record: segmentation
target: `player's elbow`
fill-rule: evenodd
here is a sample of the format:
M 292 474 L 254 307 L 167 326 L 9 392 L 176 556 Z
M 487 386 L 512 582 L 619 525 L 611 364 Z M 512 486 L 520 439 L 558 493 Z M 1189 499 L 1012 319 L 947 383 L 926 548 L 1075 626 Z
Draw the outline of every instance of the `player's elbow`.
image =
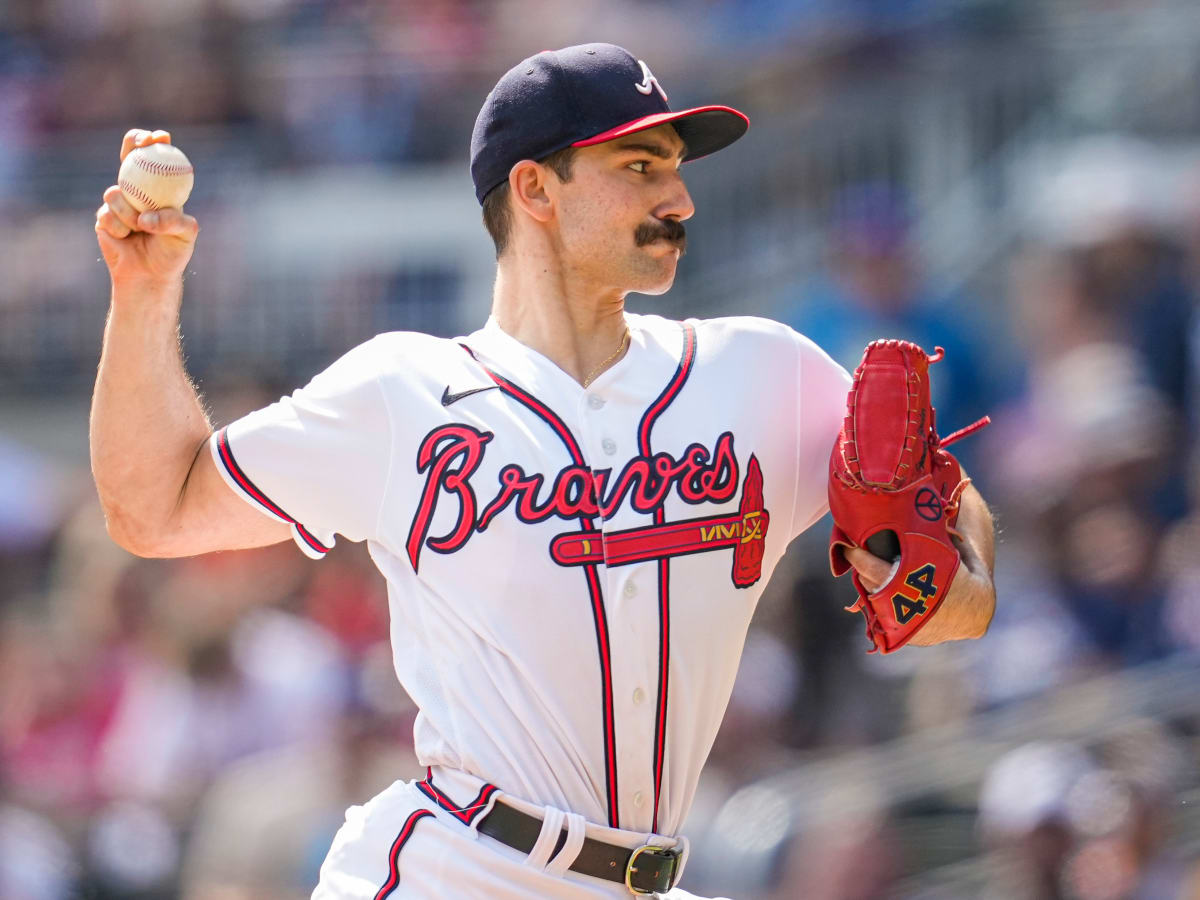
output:
M 145 521 L 114 506 L 106 506 L 104 510 L 106 530 L 110 538 L 120 547 L 133 555 L 145 558 L 160 558 L 173 556 L 163 539 L 164 529 Z
M 966 611 L 967 615 L 962 615 L 958 624 L 956 639 L 976 640 L 985 637 L 994 616 L 996 600 L 994 585 L 989 585 L 990 589 L 982 592 L 974 601 Z
M 151 557 L 155 555 L 151 552 L 143 533 L 124 517 L 107 510 L 105 514 L 106 530 L 111 540 L 124 550 L 136 556 L 145 557 Z
M 947 640 L 977 640 L 983 638 L 987 633 L 990 622 L 985 622 L 980 625 L 972 625 L 961 629 Z
M 973 639 L 978 639 L 982 638 L 987 634 L 995 614 L 996 598 L 994 586 L 983 608 L 980 619 L 973 634 L 969 636 Z

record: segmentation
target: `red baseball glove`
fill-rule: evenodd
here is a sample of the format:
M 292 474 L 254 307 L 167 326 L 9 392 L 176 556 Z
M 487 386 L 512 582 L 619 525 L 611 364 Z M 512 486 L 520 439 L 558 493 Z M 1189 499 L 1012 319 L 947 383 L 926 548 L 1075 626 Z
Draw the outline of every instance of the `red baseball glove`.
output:
M 847 610 L 865 614 L 867 635 L 876 649 L 888 654 L 902 647 L 934 614 L 948 590 L 962 559 L 950 536 L 961 537 L 955 530 L 961 493 L 971 481 L 963 477 L 957 459 L 943 448 L 989 423 L 988 416 L 939 441 L 928 381 L 928 365 L 944 356 L 940 346 L 932 357 L 912 342 L 879 339 L 867 346 L 847 398 L 847 415 L 830 459 L 829 500 L 834 522 L 830 543 L 831 568 L 836 577 L 853 569 L 845 555 L 846 547 L 864 547 L 882 558 L 894 560 L 890 580 L 876 592 L 868 592 L 855 571 L 851 576 L 860 598 Z

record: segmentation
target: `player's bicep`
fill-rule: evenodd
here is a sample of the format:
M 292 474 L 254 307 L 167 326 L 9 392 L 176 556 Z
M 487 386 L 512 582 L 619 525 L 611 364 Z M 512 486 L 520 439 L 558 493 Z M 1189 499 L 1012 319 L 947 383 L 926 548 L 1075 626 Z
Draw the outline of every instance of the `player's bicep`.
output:
M 164 534 L 156 537 L 150 547 L 151 555 L 167 557 L 191 556 L 213 551 L 241 549 L 264 546 L 290 540 L 290 525 L 255 508 L 233 490 L 222 476 L 206 441 L 198 450 L 181 493 L 174 513 L 167 525 Z

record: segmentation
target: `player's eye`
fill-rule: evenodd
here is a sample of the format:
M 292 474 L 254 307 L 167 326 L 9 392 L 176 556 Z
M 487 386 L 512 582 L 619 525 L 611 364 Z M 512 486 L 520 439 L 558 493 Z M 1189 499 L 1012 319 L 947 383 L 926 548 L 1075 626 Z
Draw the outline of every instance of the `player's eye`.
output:
M 649 161 L 644 160 L 640 160 L 629 164 L 628 167 L 633 169 L 640 174 L 646 174 L 649 165 Z

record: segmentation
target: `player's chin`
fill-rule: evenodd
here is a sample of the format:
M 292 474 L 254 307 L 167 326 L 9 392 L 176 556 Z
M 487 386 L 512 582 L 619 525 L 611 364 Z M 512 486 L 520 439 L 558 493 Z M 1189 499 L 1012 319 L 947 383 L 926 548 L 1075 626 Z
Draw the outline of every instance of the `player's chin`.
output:
M 636 292 L 647 295 L 659 295 L 667 292 L 673 285 L 677 270 L 677 265 L 680 254 L 676 248 L 672 247 L 671 252 L 655 254 L 649 261 L 650 265 L 640 265 L 636 285 L 630 289 Z
M 634 292 L 646 295 L 654 296 L 663 294 L 669 291 L 673 284 L 674 280 L 674 273 L 672 272 L 669 277 L 653 280 L 648 279 L 630 289 Z

